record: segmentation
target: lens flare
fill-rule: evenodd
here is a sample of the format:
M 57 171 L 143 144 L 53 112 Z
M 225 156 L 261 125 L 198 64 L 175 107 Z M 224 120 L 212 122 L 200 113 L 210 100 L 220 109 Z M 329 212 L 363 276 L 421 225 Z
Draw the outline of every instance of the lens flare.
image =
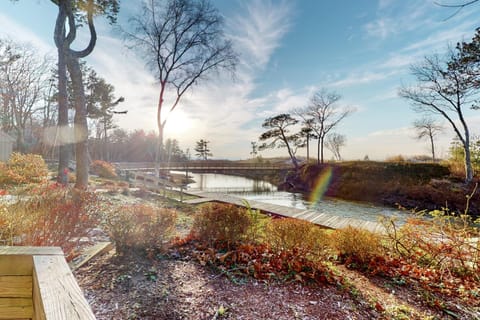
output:
M 309 198 L 310 203 L 316 203 L 320 201 L 323 197 L 326 192 L 331 181 L 332 175 L 332 169 L 331 167 L 327 167 L 321 173 L 318 177 L 316 181 L 315 186 Z

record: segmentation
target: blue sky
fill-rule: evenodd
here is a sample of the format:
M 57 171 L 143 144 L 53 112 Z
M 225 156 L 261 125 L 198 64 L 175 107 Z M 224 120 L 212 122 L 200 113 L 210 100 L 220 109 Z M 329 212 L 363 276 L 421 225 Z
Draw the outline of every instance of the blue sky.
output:
M 191 91 L 174 112 L 167 125 L 167 137 L 178 139 L 182 147 L 192 149 L 196 141 L 203 138 L 208 139 L 215 158 L 249 158 L 250 141 L 255 141 L 262 132 L 261 123 L 267 117 L 304 106 L 312 94 L 323 87 L 343 95 L 341 102 L 357 110 L 335 130 L 347 136 L 347 143 L 342 152 L 344 159 L 363 159 L 364 155 L 380 160 L 399 154 L 408 155 L 428 154 L 427 141 L 415 141 L 411 123 L 418 117 L 410 108 L 408 102 L 397 97 L 397 90 L 403 84 L 410 84 L 414 82 L 409 73 L 409 66 L 427 55 L 445 52 L 448 45 L 463 40 L 469 41 L 480 24 L 480 3 L 464 9 L 452 17 L 454 9 L 438 7 L 432 0 L 386 0 L 372 1 L 322 0 L 286 0 L 213 0 L 214 4 L 225 18 L 226 30 L 241 58 L 235 82 L 228 76 L 218 76 Z M 122 128 L 154 130 L 158 88 L 140 57 L 127 50 L 119 37 L 106 22 L 99 19 L 97 23 L 99 36 L 96 49 L 86 60 L 109 82 L 115 86 L 117 94 L 126 97 L 124 106 L 130 110 L 127 117 L 118 116 L 117 122 Z M 55 54 L 52 36 L 57 7 L 46 0 L 25 0 L 15 3 L 3 0 L 0 5 L 0 36 L 31 43 L 42 53 Z M 447 156 L 448 145 L 454 134 L 449 127 L 438 140 L 438 150 L 441 156 Z M 119 24 L 125 23 L 138 2 L 123 0 Z M 468 119 L 473 133 L 480 134 L 480 112 L 468 112 Z M 285 149 L 266 152 L 262 152 L 262 156 L 287 155 Z

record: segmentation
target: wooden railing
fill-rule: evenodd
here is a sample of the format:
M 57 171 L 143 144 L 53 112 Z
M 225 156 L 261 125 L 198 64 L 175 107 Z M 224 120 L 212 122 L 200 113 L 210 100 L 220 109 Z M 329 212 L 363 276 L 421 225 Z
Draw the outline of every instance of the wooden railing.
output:
M 159 169 L 167 170 L 273 170 L 288 169 L 292 167 L 289 163 L 282 164 L 258 163 L 245 163 L 221 160 L 209 160 L 205 161 L 172 162 L 163 162 L 159 164 Z M 155 167 L 155 163 L 149 162 L 119 162 L 114 164 L 120 170 L 127 170 L 125 171 L 134 170 L 138 171 L 141 170 L 153 170 Z
M 59 320 L 70 319 L 75 320 L 96 319 L 91 309 L 66 262 L 61 248 L 55 247 L 0 247 L 0 319 L 24 319 Z

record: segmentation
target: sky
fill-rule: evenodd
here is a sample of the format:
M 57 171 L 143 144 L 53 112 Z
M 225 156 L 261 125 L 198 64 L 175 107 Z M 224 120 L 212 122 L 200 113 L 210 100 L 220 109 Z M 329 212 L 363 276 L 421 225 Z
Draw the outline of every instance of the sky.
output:
M 226 36 L 230 38 L 240 58 L 235 78 L 228 74 L 213 75 L 186 94 L 167 122 L 165 137 L 178 139 L 181 148 L 193 150 L 196 140 L 207 139 L 214 158 L 229 159 L 250 159 L 251 141 L 257 141 L 263 131 L 262 124 L 266 118 L 306 106 L 311 95 L 323 88 L 342 95 L 339 105 L 351 107 L 356 111 L 338 125 L 335 131 L 346 136 L 346 144 L 341 150 L 342 157 L 347 160 L 363 159 L 366 155 L 372 160 L 381 160 L 401 154 L 407 157 L 429 154 L 428 140 L 416 140 L 412 123 L 421 116 L 412 111 L 410 103 L 398 96 L 398 89 L 403 85 L 415 84 L 415 80 L 410 74 L 410 66 L 421 61 L 426 56 L 445 53 L 449 45 L 453 46 L 460 41 L 470 41 L 480 23 L 480 2 L 459 11 L 439 6 L 433 0 L 320 0 L 211 0 L 224 18 Z M 97 44 L 92 54 L 85 59 L 105 80 L 115 86 L 116 95 L 125 97 L 125 101 L 118 109 L 128 109 L 128 115 L 115 115 L 116 125 L 127 130 L 156 130 L 156 107 L 159 91 L 154 75 L 146 67 L 142 56 L 126 47 L 119 32 L 99 17 L 96 21 L 98 37 Z M 42 54 L 56 55 L 53 32 L 57 9 L 49 0 L 23 0 L 16 2 L 0 0 L 0 37 L 31 44 Z M 137 12 L 140 1 L 122 0 L 118 24 L 124 27 L 128 22 L 128 18 Z M 448 158 L 448 148 L 454 133 L 445 123 L 446 129 L 437 139 L 437 154 Z M 467 111 L 467 119 L 473 134 L 480 134 L 480 111 Z M 275 149 L 259 153 L 264 157 L 288 155 L 286 149 Z M 80 33 L 76 47 L 81 48 L 86 42 L 86 33 Z M 298 155 L 306 155 L 306 149 L 298 150 Z M 333 156 L 326 150 L 326 160 Z M 448 3 L 460 3 L 462 0 L 452 0 Z M 316 154 L 315 148 L 309 152 Z

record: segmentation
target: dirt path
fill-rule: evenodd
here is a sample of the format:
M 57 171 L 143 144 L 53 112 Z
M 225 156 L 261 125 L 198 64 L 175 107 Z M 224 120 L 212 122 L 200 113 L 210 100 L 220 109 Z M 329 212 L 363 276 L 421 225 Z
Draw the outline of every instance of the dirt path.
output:
M 118 259 L 110 253 L 94 259 L 76 271 L 76 276 L 98 319 L 253 319 L 382 319 L 381 315 L 365 303 L 351 296 L 347 290 L 341 290 L 331 286 L 311 288 L 296 284 L 263 283 L 251 280 L 236 284 L 223 275 L 217 274 L 195 262 L 169 259 L 153 260 L 146 260 L 138 258 Z

